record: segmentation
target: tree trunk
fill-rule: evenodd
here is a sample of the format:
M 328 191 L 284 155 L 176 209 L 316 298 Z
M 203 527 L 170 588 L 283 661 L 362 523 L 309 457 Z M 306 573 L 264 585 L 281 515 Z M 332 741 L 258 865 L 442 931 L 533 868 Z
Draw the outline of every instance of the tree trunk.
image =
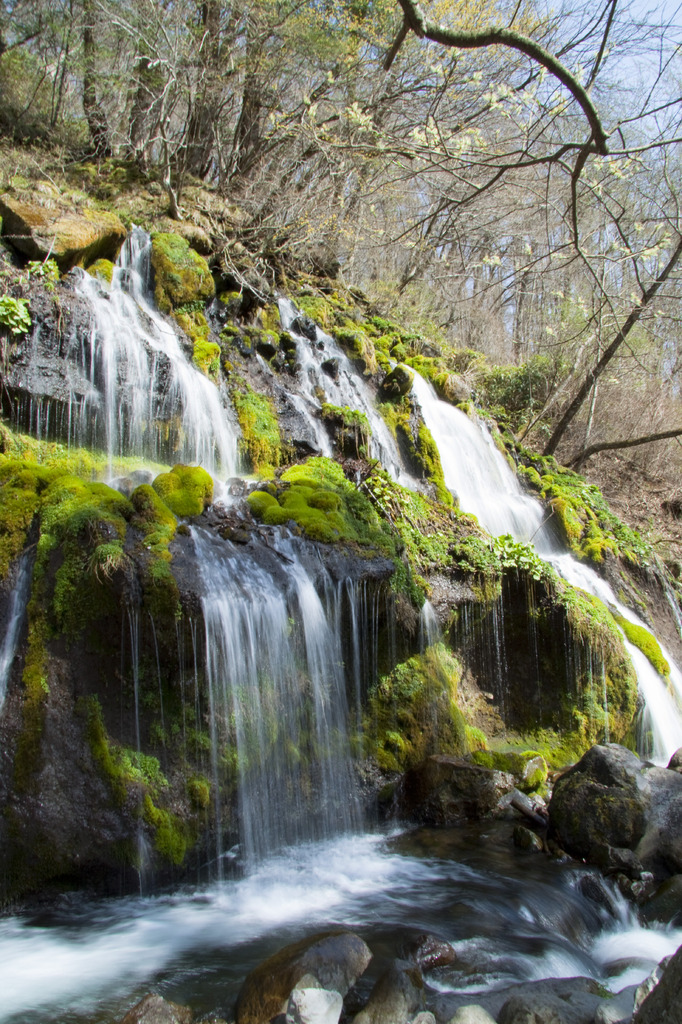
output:
M 111 156 L 112 152 L 109 139 L 109 131 L 106 113 L 97 98 L 96 87 L 96 50 L 94 38 L 94 10 L 92 0 L 84 0 L 83 11 L 84 15 L 83 36 L 84 71 L 82 104 L 97 159 Z
M 551 436 L 544 450 L 545 455 L 554 454 L 561 440 L 596 382 L 627 338 L 631 331 L 674 269 L 682 254 L 682 236 L 668 262 L 653 283 L 643 293 L 641 301 L 630 313 L 621 329 L 595 365 L 588 373 L 581 386 Z

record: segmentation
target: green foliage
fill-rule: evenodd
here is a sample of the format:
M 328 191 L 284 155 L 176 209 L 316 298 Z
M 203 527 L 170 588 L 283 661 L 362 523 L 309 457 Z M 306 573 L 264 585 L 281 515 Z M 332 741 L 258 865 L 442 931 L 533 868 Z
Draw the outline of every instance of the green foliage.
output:
M 250 387 L 243 385 L 243 390 L 233 390 L 232 396 L 242 433 L 240 444 L 242 453 L 249 462 L 253 470 L 265 476 L 271 476 L 275 468 L 279 467 L 284 459 L 284 454 L 278 421 L 272 401 L 266 396 L 254 392 Z
M 187 780 L 187 790 L 189 798 L 193 808 L 197 811 L 204 811 L 209 807 L 210 801 L 211 784 L 205 776 L 200 775 L 196 775 Z
M 155 806 L 149 793 L 144 796 L 143 809 L 143 818 L 155 831 L 154 844 L 157 851 L 163 858 L 176 866 L 181 866 L 186 856 L 189 839 L 188 831 L 183 821 L 177 816 L 166 810 Z
M 621 615 L 615 613 L 614 618 L 623 631 L 627 639 L 635 646 L 642 651 L 659 674 L 667 679 L 670 675 L 670 665 L 663 655 L 659 644 L 655 637 L 643 626 L 635 624 Z
M 403 771 L 417 764 L 431 753 L 462 754 L 468 750 L 465 720 L 457 705 L 457 689 L 463 668 L 451 651 L 441 643 L 396 666 L 390 674 L 381 678 L 369 693 L 364 731 L 367 753 L 375 757 L 384 770 Z
M 60 276 L 60 271 L 55 259 L 48 259 L 43 261 L 28 261 L 27 268 L 30 277 L 41 281 L 49 291 L 54 291 L 55 286 Z
M 477 382 L 479 391 L 485 405 L 489 407 L 497 418 L 508 420 L 514 430 L 518 429 L 544 405 L 551 391 L 556 375 L 556 367 L 553 361 L 546 356 L 534 355 L 526 362 L 520 365 L 482 367 Z
M 200 515 L 213 499 L 213 481 L 209 474 L 201 467 L 176 464 L 170 472 L 157 475 L 151 486 L 171 511 L 178 517 L 188 517 Z
M 14 335 L 18 335 L 27 333 L 31 326 L 31 320 L 27 300 L 6 295 L 0 296 L 0 325 L 6 327 Z

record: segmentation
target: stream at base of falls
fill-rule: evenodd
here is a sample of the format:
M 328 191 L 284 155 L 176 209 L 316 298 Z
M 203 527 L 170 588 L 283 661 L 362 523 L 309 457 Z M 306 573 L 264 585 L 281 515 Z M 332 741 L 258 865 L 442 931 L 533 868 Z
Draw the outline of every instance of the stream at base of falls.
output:
M 378 976 L 409 938 L 427 931 L 451 943 L 458 957 L 454 965 L 427 974 L 427 1003 L 442 1009 L 463 993 L 473 1003 L 477 993 L 542 978 L 592 977 L 614 993 L 645 978 L 658 961 L 682 944 L 682 928 L 642 928 L 630 906 L 605 883 L 603 904 L 587 899 L 580 881 L 589 873 L 574 862 L 561 862 L 515 850 L 511 838 L 513 822 L 505 820 L 458 828 L 343 837 L 317 844 L 302 845 L 267 860 L 249 874 L 206 887 L 146 897 L 85 901 L 82 894 L 65 895 L 48 910 L 0 920 L 0 961 L 3 977 L 0 1019 L 5 1024 L 40 1024 L 48 1019 L 65 1024 L 103 1024 L 118 1020 L 150 989 L 199 1013 L 216 1012 L 231 1021 L 234 1002 L 245 975 L 262 960 L 288 943 L 337 925 L 354 930 L 368 943 L 375 957 L 358 985 L 364 999 Z

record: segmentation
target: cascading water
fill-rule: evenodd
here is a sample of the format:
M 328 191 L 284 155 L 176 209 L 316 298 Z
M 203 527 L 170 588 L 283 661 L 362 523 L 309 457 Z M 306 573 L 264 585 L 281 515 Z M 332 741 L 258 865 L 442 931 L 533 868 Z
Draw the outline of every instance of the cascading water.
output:
M 32 573 L 32 560 L 31 553 L 27 550 L 22 554 L 19 564 L 16 582 L 9 599 L 4 635 L 0 647 L 0 713 L 4 704 L 10 673 L 16 653 L 21 629 L 30 592 Z
M 305 547 L 291 539 L 273 538 L 274 549 L 264 546 L 246 552 L 195 529 L 194 541 L 204 585 L 203 602 L 215 791 L 219 788 L 221 759 L 232 749 L 239 766 L 238 790 L 241 854 L 251 866 L 285 845 L 357 830 L 361 820 L 350 758 L 349 727 L 349 692 L 362 678 L 361 665 L 349 680 L 344 672 L 340 604 L 345 600 L 350 605 L 351 649 L 360 660 L 358 589 L 335 585 L 319 560 L 312 566 L 304 564 Z
M 533 544 L 539 555 L 549 562 L 571 584 L 597 597 L 635 625 L 643 625 L 631 610 L 618 601 L 609 584 L 588 566 L 579 562 L 563 549 L 552 527 L 552 523 L 539 502 L 523 491 L 516 475 L 485 429 L 456 408 L 438 399 L 431 385 L 416 372 L 413 391 L 420 405 L 425 422 L 432 434 L 440 452 L 446 484 L 458 497 L 463 510 L 475 514 L 484 528 L 494 536 L 509 534 L 517 541 Z M 682 700 L 682 676 L 667 652 L 661 649 L 672 667 L 670 680 L 676 695 L 671 695 L 664 681 L 645 656 L 624 638 L 638 677 L 640 691 L 646 703 L 645 727 L 651 734 L 650 749 L 645 752 L 661 763 L 666 762 L 675 750 L 682 745 L 682 714 L 678 705 Z
M 91 386 L 84 400 L 78 400 L 71 416 L 75 425 L 70 435 L 78 444 L 104 446 L 110 457 L 136 455 L 156 461 L 198 463 L 210 472 L 227 477 L 236 473 L 236 433 L 216 386 L 190 362 L 183 348 L 177 329 L 154 307 L 149 290 L 151 242 L 147 234 L 135 227 L 124 246 L 110 286 L 82 271 L 74 287 L 91 309 L 90 338 L 75 337 L 71 342 L 74 355 L 86 374 Z
M 370 452 L 395 479 L 406 486 L 414 485 L 413 479 L 406 473 L 395 442 L 383 419 L 377 412 L 370 394 L 360 375 L 353 368 L 349 359 L 332 337 L 310 322 L 315 337 L 308 338 L 295 328 L 301 315 L 290 300 L 282 298 L 278 301 L 283 327 L 289 331 L 297 346 L 297 353 L 301 367 L 299 376 L 304 396 L 297 407 L 304 414 L 315 434 L 318 446 L 324 455 L 332 455 L 329 438 L 319 418 L 321 405 L 318 395 L 323 392 L 328 402 L 341 407 L 345 406 L 365 414 L 371 427 Z M 324 371 L 323 363 L 333 361 L 335 371 L 333 376 Z

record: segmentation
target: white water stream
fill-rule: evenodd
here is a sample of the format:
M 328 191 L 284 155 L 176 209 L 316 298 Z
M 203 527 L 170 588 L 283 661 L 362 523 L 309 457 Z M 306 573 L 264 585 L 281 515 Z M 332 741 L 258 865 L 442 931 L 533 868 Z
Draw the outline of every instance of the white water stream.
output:
M 611 911 L 588 900 L 580 889 L 581 868 L 521 854 L 510 846 L 508 823 L 396 836 L 350 834 L 358 825 L 357 794 L 349 773 L 348 726 L 351 713 L 360 718 L 358 679 L 377 677 L 376 605 L 354 581 L 332 582 L 321 565 L 314 571 L 301 557 L 301 547 L 277 539 L 270 557 L 281 569 L 266 572 L 254 554 L 195 532 L 195 543 L 201 566 L 214 758 L 226 730 L 234 730 L 246 767 L 241 801 L 244 830 L 239 858 L 249 871 L 206 887 L 157 896 L 93 901 L 71 894 L 49 910 L 0 920 L 0 1020 L 5 1024 L 89 1024 L 117 1020 L 148 990 L 232 1020 L 233 1000 L 247 971 L 286 943 L 337 924 L 359 931 L 376 953 L 363 993 L 414 931 L 431 932 L 454 945 L 459 961 L 436 982 L 442 997 L 459 992 L 475 1003 L 475 994 L 521 981 L 587 975 L 614 991 L 644 978 L 654 964 L 682 944 L 682 928 L 643 928 L 618 893 L 611 893 Z M 109 452 L 196 462 L 226 476 L 236 468 L 235 434 L 217 389 L 190 364 L 173 327 L 156 312 L 145 289 L 146 239 L 138 233 L 117 270 L 110 291 L 85 276 L 78 286 L 93 308 L 90 378 L 99 397 L 77 413 L 106 437 Z M 441 456 L 448 485 L 492 534 L 508 533 L 531 543 L 569 579 L 586 589 L 607 587 L 603 580 L 559 550 L 539 504 L 526 494 L 490 437 L 459 411 L 438 401 L 418 377 L 415 388 Z M 406 482 L 398 452 L 359 375 L 332 339 L 318 331 L 314 341 L 296 333 L 304 390 L 299 402 L 323 452 L 331 449 L 319 415 L 319 387 L 333 403 L 366 412 L 373 430 L 373 452 L 397 479 Z M 655 723 L 660 752 L 682 744 L 674 699 L 667 711 L 656 703 L 668 691 L 654 672 L 651 697 L 646 690 L 652 669 L 638 650 L 632 653 Z M 319 818 L 306 822 L 301 789 L 309 784 L 296 766 L 302 743 L 313 763 L 320 800 Z M 2 650 L 11 665 L 21 615 L 12 611 Z M 423 645 L 433 642 L 436 626 L 432 607 L 426 604 L 420 626 Z M 338 360 L 337 380 L 321 369 L 323 359 Z M 282 322 L 291 324 L 296 310 L 282 303 Z M 217 861 L 229 876 L 229 862 L 218 842 Z M 170 423 L 170 441 L 158 426 Z M 618 608 L 610 589 L 605 599 Z
M 103 443 L 110 457 L 136 455 L 167 463 L 184 462 L 201 465 L 214 475 L 231 477 L 237 470 L 236 430 L 218 389 L 190 360 L 182 347 L 179 330 L 156 310 L 149 288 L 150 239 L 146 233 L 135 227 L 124 245 L 110 286 L 84 272 L 78 278 L 75 289 L 91 308 L 91 327 L 88 348 L 79 343 L 81 360 L 93 388 L 74 413 L 82 425 L 73 433 L 81 444 Z
M 24 620 L 30 589 L 32 574 L 32 559 L 28 551 L 24 551 L 19 561 L 17 578 L 8 603 L 7 615 L 4 626 L 4 635 L 0 644 L 0 714 L 3 707 L 10 675 L 17 649 L 22 624 Z
M 460 410 L 439 399 L 430 384 L 416 372 L 412 391 L 420 405 L 424 419 L 439 449 L 446 484 L 458 498 L 463 511 L 475 514 L 482 526 L 494 536 L 509 534 L 518 542 L 532 543 L 539 555 L 552 564 L 562 577 L 572 584 L 599 598 L 605 604 L 633 623 L 644 625 L 632 611 L 618 600 L 609 584 L 590 567 L 567 553 L 554 533 L 551 522 L 541 504 L 523 490 L 516 475 L 484 426 L 475 422 Z M 646 702 L 646 723 L 653 737 L 652 759 L 664 764 L 682 744 L 682 675 L 663 646 L 662 651 L 671 666 L 670 689 L 642 652 L 625 640 L 637 674 L 640 690 Z
M 290 332 L 297 346 L 297 354 L 301 367 L 299 378 L 304 396 L 298 399 L 297 406 L 305 416 L 315 435 L 319 449 L 326 455 L 333 455 L 328 435 L 319 416 L 321 405 L 319 394 L 324 393 L 327 402 L 340 407 L 347 407 L 365 414 L 371 427 L 370 456 L 377 459 L 393 478 L 405 486 L 415 486 L 415 480 L 406 473 L 395 442 L 385 422 L 376 410 L 372 395 L 344 352 L 331 336 L 315 326 L 312 340 L 292 328 L 301 314 L 290 300 L 281 298 L 279 302 L 280 315 L 283 327 Z M 323 369 L 323 362 L 333 360 L 336 365 L 336 373 L 333 377 Z

